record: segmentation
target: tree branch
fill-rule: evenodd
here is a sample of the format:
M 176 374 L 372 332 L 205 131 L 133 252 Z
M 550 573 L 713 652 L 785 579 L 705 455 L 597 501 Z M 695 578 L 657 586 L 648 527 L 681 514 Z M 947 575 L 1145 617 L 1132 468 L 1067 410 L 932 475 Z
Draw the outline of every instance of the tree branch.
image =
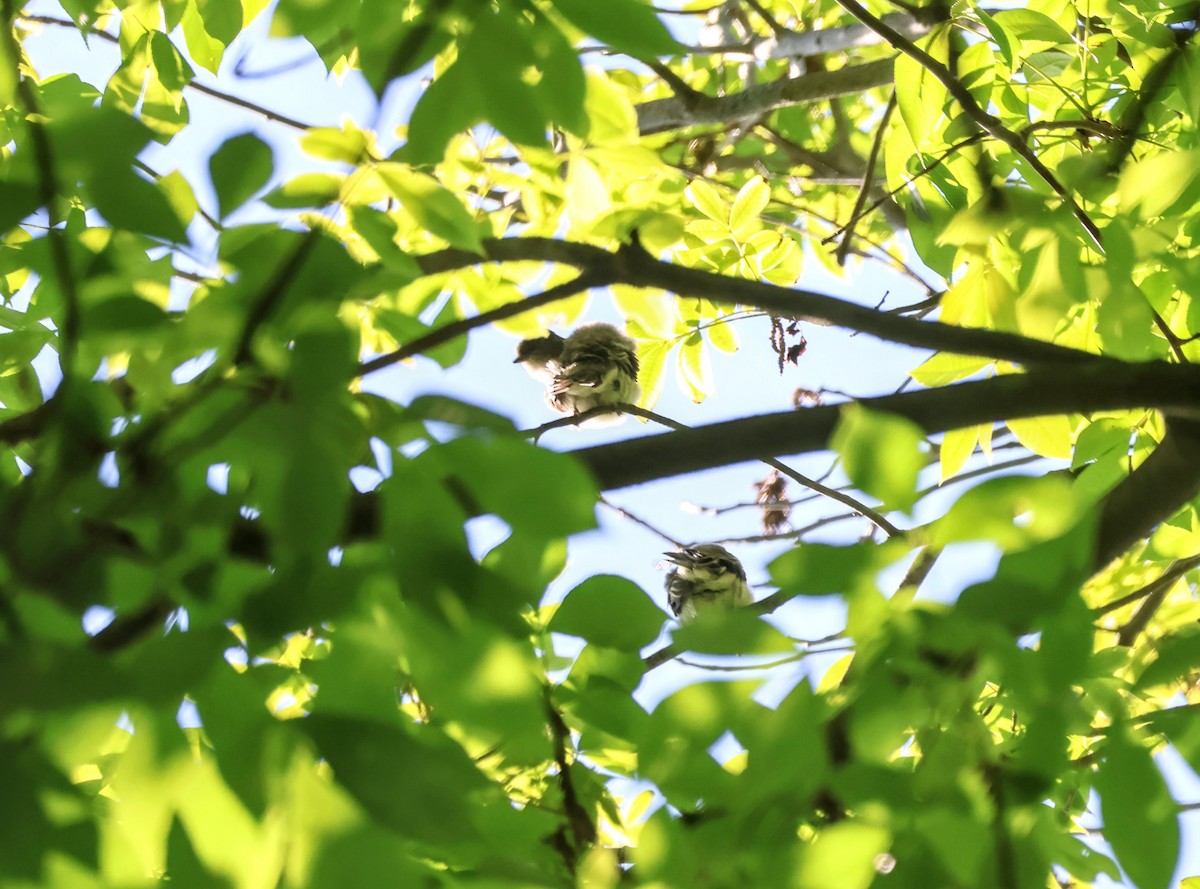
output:
M 1161 576 L 1135 591 L 1098 607 L 1095 610 L 1098 615 L 1104 615 L 1120 609 L 1130 604 L 1155 594 L 1162 588 L 1169 589 L 1179 579 L 1188 572 L 1200 566 L 1200 555 L 1195 555 L 1190 557 L 1174 561 Z
M 816 72 L 792 78 L 783 78 L 720 97 L 683 95 L 650 101 L 637 106 L 639 132 L 648 135 L 686 127 L 728 123 L 734 120 L 757 117 L 784 107 L 805 104 L 857 93 L 893 82 L 894 59 L 885 59 L 832 71 Z
M 979 328 L 969 328 L 889 314 L 813 291 L 783 287 L 684 267 L 658 260 L 637 245 L 624 245 L 615 253 L 591 245 L 546 238 L 511 238 L 485 241 L 483 255 L 453 248 L 414 258 L 426 274 L 446 272 L 487 261 L 539 260 L 571 265 L 594 275 L 605 284 L 622 283 L 637 287 L 658 288 L 683 296 L 704 298 L 714 302 L 749 306 L 810 323 L 844 327 L 900 344 L 967 355 L 974 355 L 1026 364 L 1108 362 L 1105 358 L 1083 351 L 1009 333 Z M 548 299 L 543 293 L 532 306 L 526 300 L 501 307 L 508 317 L 545 304 Z
M 1199 562 L 1200 558 L 1193 558 L 1176 561 L 1162 577 L 1139 592 L 1144 594 L 1144 600 L 1130 619 L 1119 630 L 1117 636 L 1117 644 L 1123 646 L 1132 646 L 1156 614 L 1175 582 Z
M 578 277 L 535 296 L 503 305 L 470 318 L 461 319 L 433 330 L 392 352 L 366 361 L 358 367 L 356 376 L 364 376 L 434 348 L 474 329 L 565 299 L 592 288 L 605 286 L 610 283 L 602 274 L 585 269 Z
M 567 746 L 570 739 L 570 731 L 554 703 L 550 686 L 544 686 L 544 701 L 553 750 L 553 759 L 558 771 L 558 780 L 563 799 L 563 803 L 567 824 L 559 833 L 560 840 L 559 847 L 569 871 L 573 874 L 578 858 L 596 841 L 596 825 L 582 803 L 572 781 L 567 753 Z
M 1101 567 L 1120 555 L 1137 541 L 1145 537 L 1159 522 L 1173 514 L 1200 493 L 1200 423 L 1193 416 L 1189 419 L 1169 417 L 1166 435 L 1147 459 L 1132 473 L 1120 482 L 1105 498 L 1101 512 L 1096 561 L 1096 568 Z
M 839 266 L 844 266 L 854 233 L 854 227 L 871 190 L 876 164 L 891 117 L 897 106 L 897 93 L 894 88 L 881 119 L 867 159 L 862 181 L 851 212 L 851 219 L 844 228 L 844 235 L 836 251 L 836 258 Z
M 313 129 L 313 125 L 307 124 L 273 111 L 265 107 L 205 85 L 193 80 L 184 85 L 184 89 L 191 89 L 219 100 L 254 112 L 268 119 L 301 131 Z M 17 18 L 21 21 L 67 28 L 78 31 L 78 27 L 74 21 L 43 15 L 34 15 L 21 13 Z M 119 44 L 119 38 L 102 30 L 89 27 L 85 33 L 113 44 Z
M 55 205 L 60 191 L 54 151 L 47 132 L 39 101 L 27 78 L 21 71 L 21 48 L 9 23 L 15 20 L 16 12 L 12 0 L 4 0 L 0 5 L 4 18 L 3 34 L 5 63 L 11 63 L 11 74 L 15 76 L 15 94 L 25 116 L 24 123 L 28 128 L 37 180 L 38 203 L 45 208 L 48 219 L 47 239 L 51 258 L 62 294 L 63 305 L 61 317 L 56 320 L 59 335 L 58 354 L 63 377 L 57 395 L 65 392 L 74 375 L 73 362 L 79 339 L 81 319 L 81 307 L 77 282 L 64 232 L 57 227 Z
M 1102 237 L 1099 229 L 1072 196 L 1020 137 L 1003 126 L 1000 120 L 983 109 L 967 89 L 944 64 L 935 59 L 870 12 L 856 0 L 837 0 L 838 4 L 885 39 L 893 47 L 916 61 L 932 74 L 958 102 L 969 117 L 982 131 L 1002 142 L 1025 161 L 1068 206 L 1098 248 L 1102 250 Z
M 1158 362 L 1134 364 L 1105 360 L 1074 367 L 1069 375 L 1054 369 L 1039 369 L 1028 373 L 861 400 L 862 406 L 907 417 L 929 434 L 1002 420 L 1137 407 L 1182 411 L 1200 419 L 1200 368 Z M 588 465 L 604 489 L 616 488 L 760 458 L 764 451 L 773 454 L 793 454 L 825 449 L 842 411 L 840 404 L 744 418 L 665 435 L 651 436 L 572 451 Z M 1163 478 L 1163 488 L 1176 488 L 1175 483 Z

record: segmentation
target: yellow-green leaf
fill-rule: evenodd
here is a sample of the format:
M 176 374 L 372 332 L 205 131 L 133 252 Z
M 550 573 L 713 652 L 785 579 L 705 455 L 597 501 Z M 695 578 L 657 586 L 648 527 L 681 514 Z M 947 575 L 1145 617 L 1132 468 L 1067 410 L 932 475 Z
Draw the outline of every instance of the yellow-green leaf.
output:
M 951 430 L 944 435 L 940 448 L 940 458 L 941 470 L 940 481 L 944 482 L 959 472 L 973 453 L 978 442 L 981 427 L 976 426 L 955 430 Z
M 680 379 L 684 386 L 684 390 L 697 404 L 707 397 L 715 394 L 710 359 L 702 339 L 697 335 L 685 341 L 680 351 L 679 360 Z
M 710 219 L 722 225 L 727 225 L 728 213 L 727 204 L 713 187 L 700 180 L 693 180 L 686 188 L 685 193 L 694 206 Z
M 991 365 L 991 359 L 940 352 L 932 356 L 919 366 L 911 371 L 912 378 L 922 385 L 930 388 L 945 385 L 968 377 Z
M 1018 420 L 1009 420 L 1006 424 L 1021 444 L 1035 453 L 1045 457 L 1066 458 L 1071 457 L 1071 426 L 1066 416 L 1059 415 Z
M 767 205 L 770 195 L 770 188 L 761 177 L 756 176 L 747 182 L 740 190 L 733 203 L 729 213 L 729 228 L 737 235 L 744 237 L 762 227 L 758 217 Z
M 922 452 L 923 432 L 912 421 L 895 415 L 868 410 L 855 402 L 842 406 L 841 417 L 829 443 L 842 456 L 847 475 L 858 488 L 883 502 L 888 507 L 909 510 L 916 500 L 916 484 L 918 473 L 926 462 Z

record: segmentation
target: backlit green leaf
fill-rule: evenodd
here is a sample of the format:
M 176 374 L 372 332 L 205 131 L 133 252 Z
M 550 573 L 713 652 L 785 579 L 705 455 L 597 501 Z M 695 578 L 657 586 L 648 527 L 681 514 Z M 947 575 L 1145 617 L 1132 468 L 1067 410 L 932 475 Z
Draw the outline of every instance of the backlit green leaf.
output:
M 1180 852 L 1179 826 L 1175 803 L 1148 748 L 1124 727 L 1116 726 L 1109 733 L 1104 748 L 1104 757 L 1096 781 L 1105 828 L 1105 838 L 1111 845 L 1122 868 L 1140 889 L 1167 889 Z
M 630 651 L 636 651 L 653 641 L 658 636 L 666 616 L 638 586 L 623 578 L 610 575 L 598 575 L 588 579 L 571 591 L 559 606 L 549 624 L 550 631 L 579 636 L 595 644 Z
M 917 474 L 926 462 L 921 449 L 925 434 L 914 424 L 903 418 L 871 411 L 854 404 L 843 407 L 838 425 L 831 439 L 830 445 L 842 456 L 847 473 L 857 487 L 891 507 L 907 510 L 915 503 Z
M 220 215 L 224 217 L 245 203 L 268 182 L 273 172 L 273 157 L 270 147 L 253 133 L 245 133 L 226 140 L 209 160 L 209 171 L 217 197 Z

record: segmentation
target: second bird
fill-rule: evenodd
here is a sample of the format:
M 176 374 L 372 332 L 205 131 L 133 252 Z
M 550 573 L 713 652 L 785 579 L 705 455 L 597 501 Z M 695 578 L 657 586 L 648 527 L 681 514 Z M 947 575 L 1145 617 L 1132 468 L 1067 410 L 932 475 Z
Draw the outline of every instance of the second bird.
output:
M 752 602 L 745 571 L 739 560 L 719 544 L 698 544 L 679 551 L 664 554 L 673 566 L 665 581 L 668 603 L 672 611 L 683 623 L 695 618 L 698 609 L 716 605 L 731 607 L 746 605 Z
M 522 363 L 531 374 L 546 384 L 546 401 L 553 409 L 566 415 L 576 415 L 600 406 L 630 403 L 641 393 L 637 382 L 638 362 L 634 341 L 611 325 L 604 323 L 591 323 L 579 327 L 567 338 L 551 333 L 543 337 L 523 340 L 518 347 L 515 363 Z

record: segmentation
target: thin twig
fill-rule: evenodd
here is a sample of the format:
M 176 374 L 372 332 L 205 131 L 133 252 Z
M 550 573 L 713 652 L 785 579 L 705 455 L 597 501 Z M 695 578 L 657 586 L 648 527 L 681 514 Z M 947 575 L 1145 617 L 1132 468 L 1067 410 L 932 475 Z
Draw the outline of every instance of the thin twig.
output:
M 1183 559 L 1177 560 L 1170 565 L 1162 575 L 1139 589 L 1094 609 L 1095 613 L 1100 617 L 1122 608 L 1127 605 L 1156 594 L 1164 588 L 1169 589 L 1181 577 L 1189 571 L 1200 566 L 1200 554 Z
M 818 492 L 851 508 L 871 521 L 890 537 L 901 536 L 905 533 L 888 521 L 882 514 L 852 497 L 842 492 L 827 486 L 794 470 L 773 457 L 762 457 L 761 462 L 777 470 L 805 487 Z M 651 420 L 676 431 L 691 430 L 689 426 L 644 408 L 634 405 L 619 405 L 612 408 Z
M 836 261 L 840 268 L 844 266 L 856 223 L 854 220 L 858 215 L 866 202 L 871 186 L 878 158 L 891 117 L 897 106 L 897 91 L 893 89 L 879 124 L 867 158 L 862 181 L 851 214 L 851 221 L 844 227 L 844 234 L 835 254 Z
M 856 511 L 825 517 L 801 528 L 773 535 L 757 535 L 745 537 L 722 539 L 719 543 L 747 543 L 770 542 L 788 539 L 797 539 L 812 531 L 824 526 L 858 517 L 860 513 Z M 962 473 L 938 484 L 925 487 L 917 492 L 918 500 L 929 494 L 967 480 L 1044 459 L 1039 455 L 1030 455 L 989 466 L 982 467 Z M 716 509 L 715 514 L 749 506 L 762 506 L 757 503 L 747 503 Z M 795 506 L 812 501 L 816 497 L 808 497 L 780 505 Z
M 672 91 L 685 102 L 690 98 L 694 100 L 698 98 L 703 98 L 704 94 L 691 86 L 666 65 L 653 59 L 641 61 L 652 71 L 669 86 Z
M 312 228 L 304 236 L 278 268 L 250 310 L 233 351 L 233 362 L 236 366 L 251 359 L 251 345 L 255 334 L 259 328 L 275 310 L 284 297 L 323 235 L 321 228 Z
M 185 87 L 232 105 L 254 112 L 270 120 L 300 131 L 306 131 L 314 129 L 315 125 L 306 123 L 271 110 L 255 103 L 205 85 L 194 80 L 186 84 Z
M 268 119 L 302 131 L 313 129 L 314 125 L 304 123 L 273 111 L 265 107 L 205 85 L 193 80 L 183 86 L 225 102 L 257 113 Z M 77 30 L 78 26 L 74 21 L 50 16 L 22 14 L 17 17 L 22 21 L 68 28 Z M 86 36 L 93 36 L 113 44 L 119 44 L 119 38 L 102 30 L 86 27 L 85 32 Z
M 554 762 L 558 771 L 558 781 L 563 799 L 563 806 L 569 830 L 560 830 L 559 834 L 562 840 L 559 847 L 569 871 L 574 874 L 576 862 L 596 839 L 596 826 L 580 799 L 572 781 L 567 753 L 567 746 L 570 740 L 570 731 L 554 703 L 550 686 L 546 685 L 544 689 L 544 703 L 552 744 Z
M 609 500 L 601 495 L 598 502 L 629 520 L 641 526 L 678 549 L 684 548 L 686 544 L 670 536 L 645 520 Z
M 74 360 L 79 340 L 82 310 L 75 276 L 64 232 L 57 227 L 55 204 L 59 195 L 59 185 L 53 148 L 46 130 L 39 100 L 26 76 L 17 69 L 22 52 L 11 27 L 4 27 L 1 39 L 6 42 L 6 54 L 14 66 L 16 95 L 25 112 L 25 124 L 29 128 L 34 164 L 37 171 L 38 201 L 45 207 L 49 221 L 47 236 L 51 258 L 63 299 L 63 311 L 58 326 L 58 352 L 63 380 L 51 401 L 58 404 L 75 376 Z M 3 0 L 2 7 L 6 23 L 13 21 L 16 14 L 12 0 Z
M 955 78 L 947 67 L 871 13 L 856 0 L 837 0 L 838 4 L 885 39 L 891 46 L 913 59 L 933 75 L 958 102 L 971 120 L 985 133 L 1002 142 L 1031 166 L 1034 170 L 1071 210 L 1098 250 L 1103 250 L 1101 231 L 1052 172 L 1045 165 L 1019 135 L 1005 128 L 999 120 L 981 107 L 967 88 Z
M 803 486 L 852 508 L 857 515 L 861 515 L 869 519 L 890 537 L 902 535 L 902 531 L 890 523 L 882 514 L 841 491 L 827 486 L 792 469 L 774 458 L 766 457 L 760 461 L 788 476 Z M 600 406 L 579 414 L 557 419 L 530 430 L 525 430 L 521 434 L 537 439 L 548 430 L 569 426 L 576 426 L 596 416 L 612 413 L 626 413 L 641 417 L 677 431 L 688 430 L 692 427 L 633 404 L 616 404 Z
M 789 30 L 779 23 L 763 5 L 756 0 L 743 0 L 748 7 L 755 11 L 767 26 L 774 36 L 778 37 L 789 33 Z
M 1160 92 L 1170 81 L 1175 67 L 1183 56 L 1196 31 L 1195 23 L 1200 12 L 1200 3 L 1192 3 L 1184 15 L 1184 20 L 1193 22 L 1193 28 L 1175 32 L 1175 46 L 1143 76 L 1137 100 L 1127 107 L 1120 118 L 1120 126 L 1124 134 L 1109 158 L 1105 171 L 1110 175 L 1121 168 L 1132 151 L 1146 117 L 1146 112 L 1156 101 Z
M 605 286 L 613 282 L 608 277 L 590 269 L 586 269 L 574 279 L 552 288 L 540 294 L 505 304 L 476 316 L 459 320 L 435 329 L 392 352 L 369 360 L 358 365 L 355 376 L 362 377 L 429 350 L 477 328 L 488 325 L 496 321 L 515 316 L 567 298 L 592 288 Z

